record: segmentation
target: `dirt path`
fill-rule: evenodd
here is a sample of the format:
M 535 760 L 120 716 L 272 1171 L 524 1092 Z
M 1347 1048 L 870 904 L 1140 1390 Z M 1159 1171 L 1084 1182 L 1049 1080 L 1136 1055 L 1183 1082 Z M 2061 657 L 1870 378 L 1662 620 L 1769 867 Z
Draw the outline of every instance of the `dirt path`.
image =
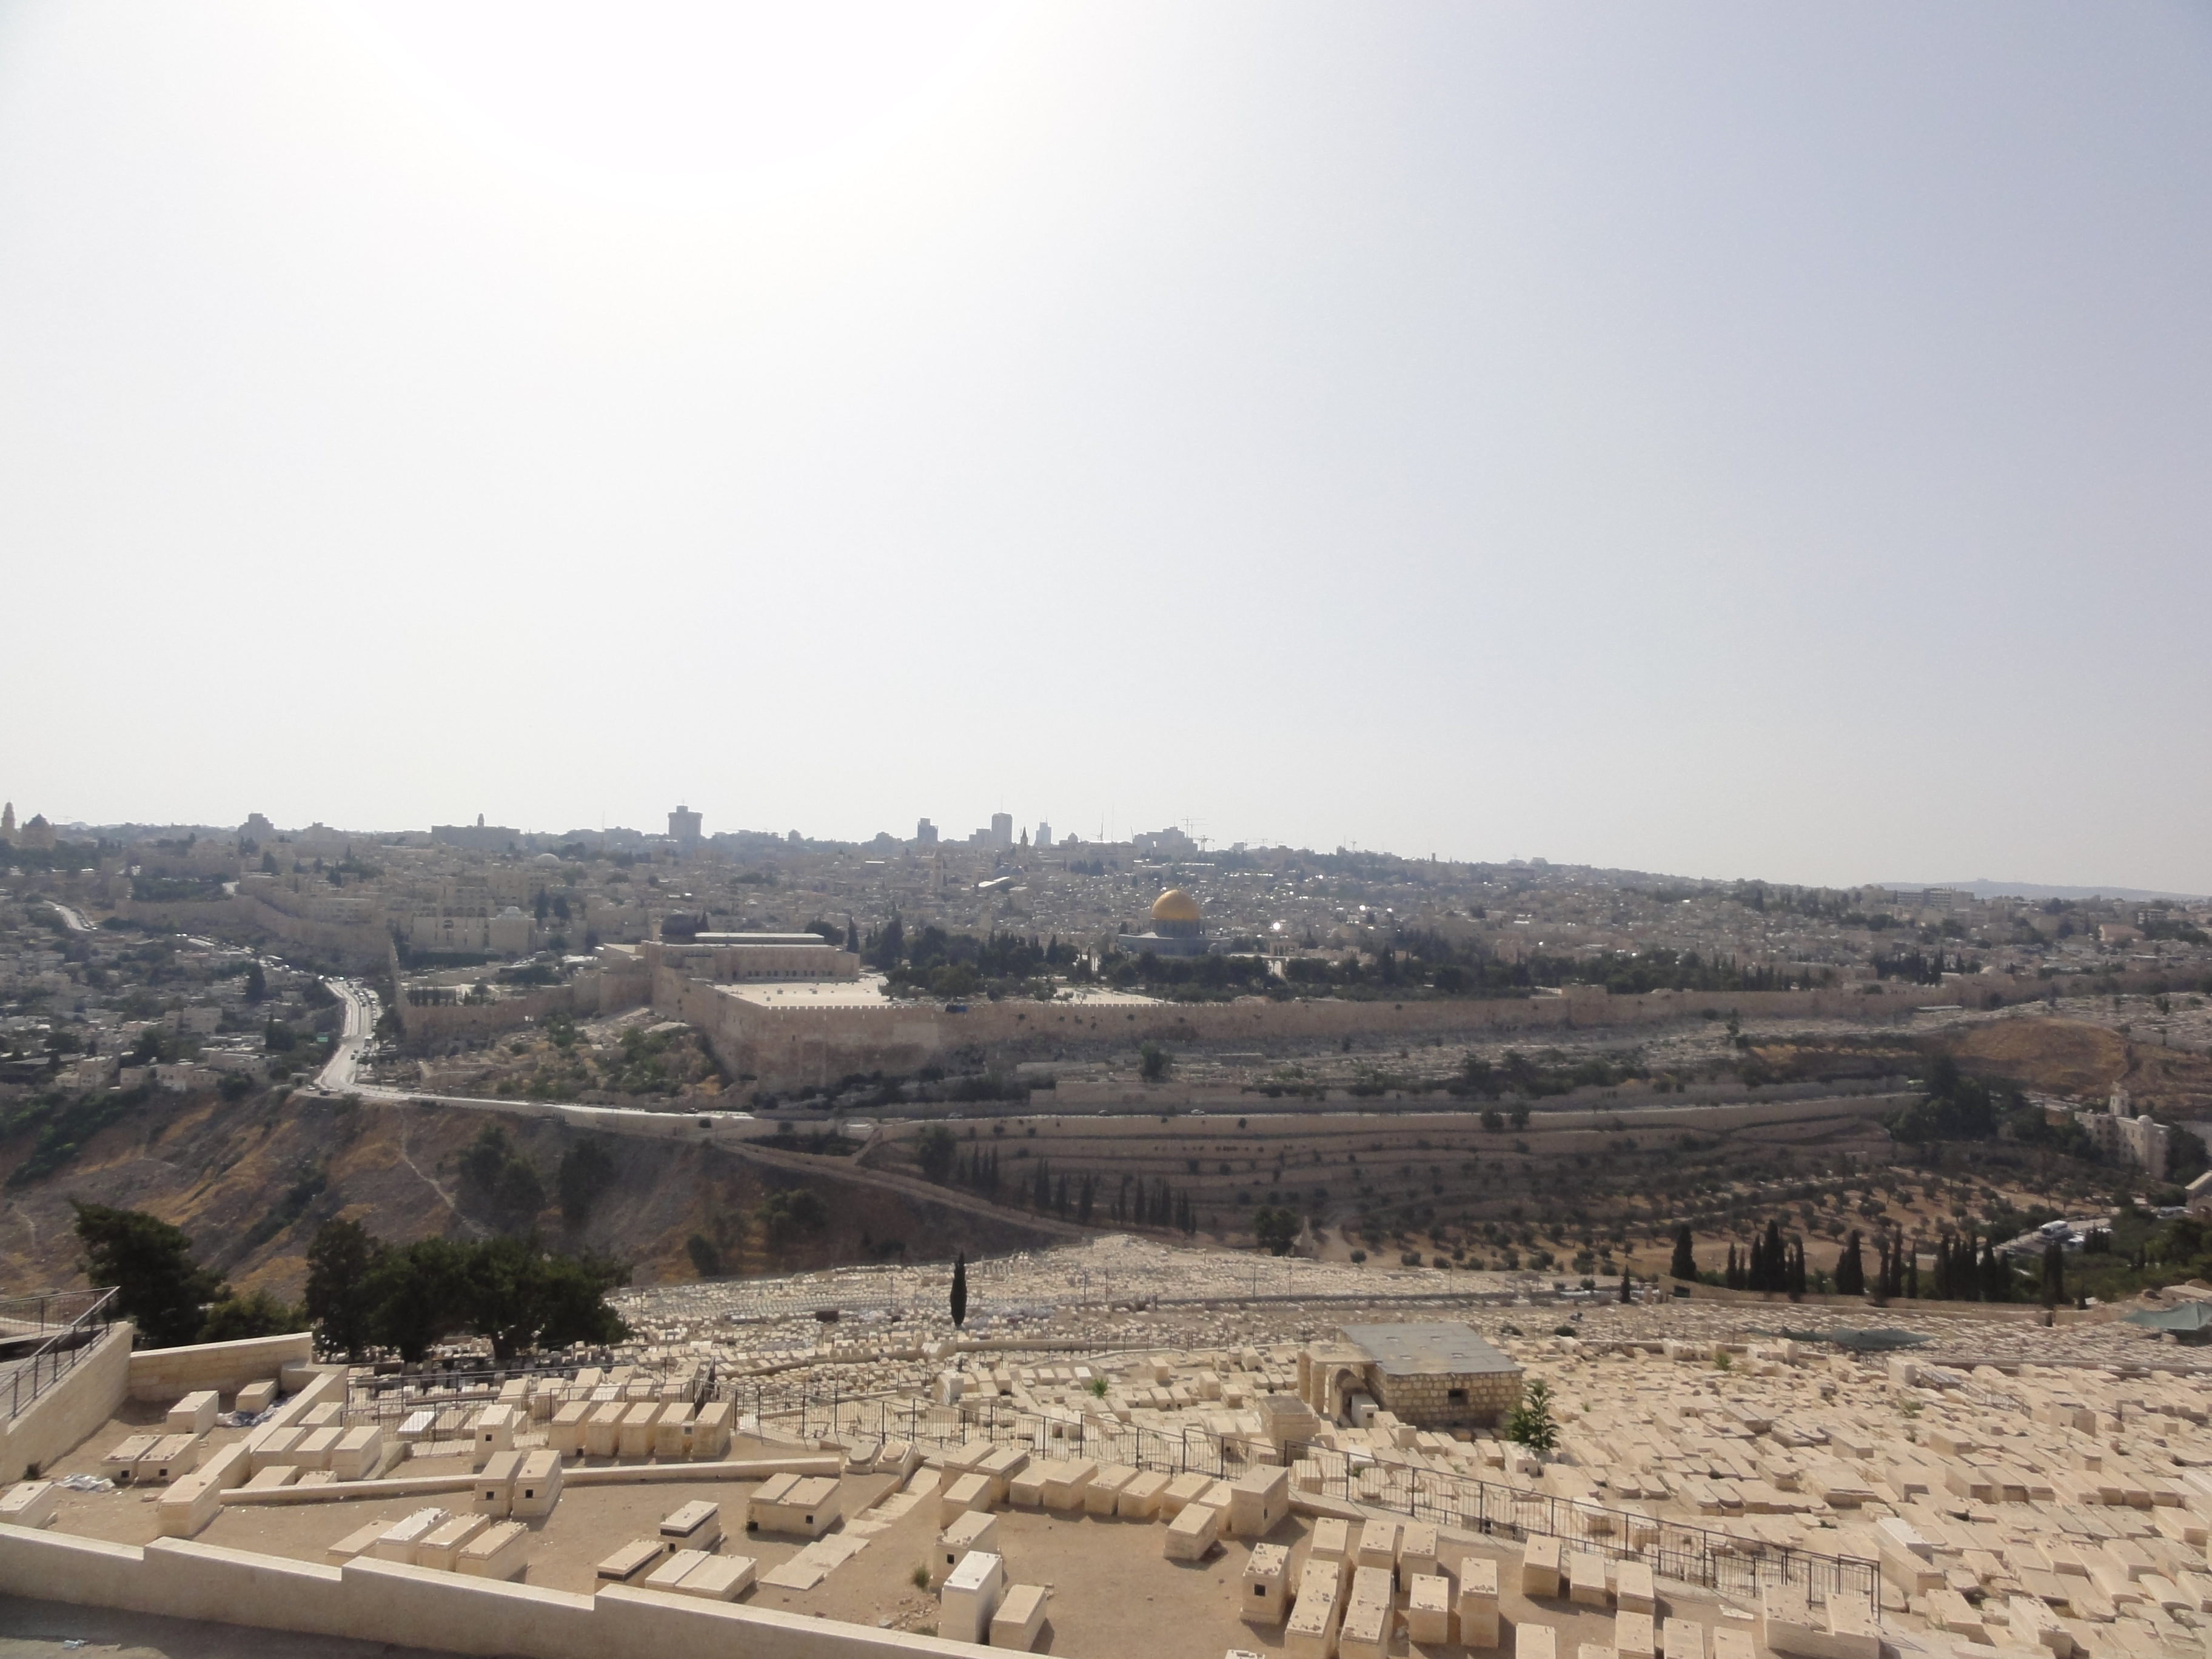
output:
M 433 1190 L 451 1213 L 477 1237 L 484 1237 L 485 1229 L 462 1213 L 452 1195 L 414 1161 L 409 1148 L 407 1124 L 404 1114 L 405 1109 L 400 1108 L 398 1148 L 400 1158 L 409 1169 Z

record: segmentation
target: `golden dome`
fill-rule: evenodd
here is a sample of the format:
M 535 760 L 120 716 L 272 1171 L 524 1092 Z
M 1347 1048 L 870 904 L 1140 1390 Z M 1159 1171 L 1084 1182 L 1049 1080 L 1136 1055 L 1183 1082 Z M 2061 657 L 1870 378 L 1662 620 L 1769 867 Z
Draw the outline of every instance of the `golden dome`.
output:
M 1200 906 L 1194 897 L 1182 888 L 1172 888 L 1164 892 L 1152 904 L 1151 915 L 1155 922 L 1175 922 L 1194 923 L 1202 920 Z

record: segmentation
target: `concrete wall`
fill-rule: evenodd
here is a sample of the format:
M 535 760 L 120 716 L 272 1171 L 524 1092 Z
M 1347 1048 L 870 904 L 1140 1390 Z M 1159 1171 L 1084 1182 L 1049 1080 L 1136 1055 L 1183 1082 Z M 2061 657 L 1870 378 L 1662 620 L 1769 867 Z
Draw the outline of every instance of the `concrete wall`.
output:
M 276 1379 L 283 1365 L 313 1361 L 312 1334 L 301 1333 L 227 1342 L 143 1351 L 129 1355 L 128 1390 L 131 1399 L 156 1403 L 172 1401 L 192 1391 L 212 1389 L 228 1396 L 245 1384 L 262 1379 Z
M 955 1656 L 975 1652 L 965 1644 L 818 1619 L 615 1586 L 586 1596 L 366 1559 L 334 1567 L 173 1539 L 159 1540 L 141 1548 L 0 1523 L 0 1592 L 31 1598 L 477 1655 L 522 1654 L 535 1659 L 599 1659 L 606 1654 L 651 1652 L 659 1659 L 719 1659 L 735 1652 L 754 1659 L 894 1659 L 895 1656 Z
M 22 1413 L 0 1426 L 0 1486 L 21 1479 L 29 1467 L 51 1465 L 111 1418 L 125 1396 L 135 1328 L 125 1322 L 112 1326 L 88 1353 L 81 1354 L 73 1368 Z

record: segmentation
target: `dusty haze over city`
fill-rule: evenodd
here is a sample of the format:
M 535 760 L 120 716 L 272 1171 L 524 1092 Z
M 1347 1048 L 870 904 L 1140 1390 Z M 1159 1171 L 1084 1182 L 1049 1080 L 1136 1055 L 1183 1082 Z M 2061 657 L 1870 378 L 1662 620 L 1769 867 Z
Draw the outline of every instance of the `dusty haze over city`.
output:
M 1973 878 L 2212 891 L 2211 781 L 2189 737 L 2208 705 L 2212 310 L 2212 27 L 2193 5 L 1696 6 L 1592 14 L 1532 7 L 538 6 L 336 3 L 0 10 L 0 511 L 13 617 L 6 791 L 59 821 L 307 823 L 650 827 L 679 798 L 720 823 L 857 841 L 927 814 L 963 833 L 998 808 L 1111 841 L 1168 822 L 1232 841 L 1824 883 Z

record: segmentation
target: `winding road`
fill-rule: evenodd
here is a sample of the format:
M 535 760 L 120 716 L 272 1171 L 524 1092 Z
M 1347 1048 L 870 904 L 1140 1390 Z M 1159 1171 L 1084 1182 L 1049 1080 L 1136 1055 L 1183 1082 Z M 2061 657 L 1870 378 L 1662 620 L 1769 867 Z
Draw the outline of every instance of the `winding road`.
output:
M 1073 1238 L 1089 1237 L 1094 1230 L 1007 1209 L 980 1197 L 915 1176 L 860 1166 L 855 1159 L 805 1153 L 763 1144 L 783 1126 L 776 1121 L 736 1110 L 664 1111 L 520 1099 L 474 1097 L 396 1089 L 358 1080 L 362 1054 L 373 1038 L 380 1008 L 376 993 L 355 981 L 331 977 L 322 981 L 343 1006 L 343 1019 L 331 1056 L 307 1091 L 328 1098 L 351 1097 L 383 1104 L 434 1105 L 566 1122 L 572 1127 L 639 1138 L 678 1140 L 722 1147 L 765 1165 L 799 1175 L 827 1175 L 896 1194 L 911 1201 L 931 1203 L 1047 1234 Z

